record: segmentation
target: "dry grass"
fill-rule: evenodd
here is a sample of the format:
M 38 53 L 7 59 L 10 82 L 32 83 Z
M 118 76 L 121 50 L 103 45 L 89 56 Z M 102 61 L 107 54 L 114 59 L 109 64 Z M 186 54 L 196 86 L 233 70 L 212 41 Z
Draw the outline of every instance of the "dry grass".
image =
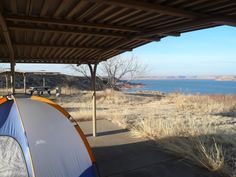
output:
M 106 118 L 124 127 L 131 129 L 132 135 L 138 137 L 145 137 L 156 141 L 158 146 L 160 146 L 166 150 L 173 153 L 178 156 L 186 158 L 197 164 L 210 170 L 225 174 L 232 177 L 236 177 L 236 110 L 236 96 L 214 95 L 190 95 L 172 94 L 163 96 L 158 93 L 146 93 L 126 94 L 110 90 L 97 92 L 97 102 L 98 108 L 97 114 L 99 119 Z M 91 119 L 92 115 L 91 109 L 92 104 L 91 101 L 92 93 L 80 91 L 75 95 L 62 97 L 57 101 L 64 107 L 78 120 L 86 120 Z
M 159 108 L 160 113 L 149 115 L 148 119 L 144 114 L 144 118 L 131 128 L 134 136 L 152 138 L 165 149 L 177 155 L 191 160 L 195 163 L 206 168 L 211 171 L 215 171 L 232 176 L 236 175 L 235 171 L 236 141 L 235 116 L 234 111 L 236 107 L 236 96 L 229 96 L 215 95 L 211 96 L 189 95 L 170 95 L 159 102 L 163 103 L 161 107 L 171 107 L 171 109 L 164 111 L 168 112 L 168 116 Z

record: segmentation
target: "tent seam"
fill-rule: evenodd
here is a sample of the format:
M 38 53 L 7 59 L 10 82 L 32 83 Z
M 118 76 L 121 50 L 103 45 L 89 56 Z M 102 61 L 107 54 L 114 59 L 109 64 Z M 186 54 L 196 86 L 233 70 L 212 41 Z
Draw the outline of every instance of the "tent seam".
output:
M 30 146 L 28 141 L 26 132 L 22 119 L 20 111 L 18 107 L 18 105 L 16 101 L 15 97 L 13 97 L 14 101 L 14 102 L 16 105 L 16 107 L 19 117 L 23 130 L 26 137 L 26 139 L 28 147 L 28 151 L 30 159 L 31 169 L 32 167 L 32 173 L 33 177 L 37 177 L 35 175 L 35 168 L 34 167 L 32 155 L 30 151 Z

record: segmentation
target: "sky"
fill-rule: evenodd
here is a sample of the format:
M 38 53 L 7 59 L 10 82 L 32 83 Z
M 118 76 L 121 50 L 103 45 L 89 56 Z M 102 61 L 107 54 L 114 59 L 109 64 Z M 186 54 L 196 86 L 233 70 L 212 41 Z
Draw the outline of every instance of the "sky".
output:
M 168 37 L 164 38 L 159 42 L 154 42 L 137 48 L 130 52 L 124 53 L 122 57 L 128 57 L 135 56 L 140 64 L 146 66 L 148 72 L 144 75 L 153 76 L 193 75 L 236 75 L 236 27 L 223 26 L 208 29 L 185 33 L 184 33 L 179 37 Z M 67 74 L 77 75 L 77 73 L 73 71 L 67 65 L 57 64 L 59 65 L 51 64 L 42 65 L 40 64 L 17 64 L 16 68 L 20 70 L 29 71 L 35 70 L 36 71 L 44 70 L 49 71 L 55 71 Z

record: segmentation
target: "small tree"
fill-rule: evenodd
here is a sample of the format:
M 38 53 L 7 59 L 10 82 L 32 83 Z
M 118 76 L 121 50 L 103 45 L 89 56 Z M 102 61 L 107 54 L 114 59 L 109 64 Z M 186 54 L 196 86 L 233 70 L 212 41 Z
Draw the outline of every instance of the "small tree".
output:
M 84 64 L 80 65 L 71 64 L 70 67 L 75 71 L 79 73 L 84 77 L 92 84 L 91 72 L 89 68 L 89 65 L 88 64 Z M 101 82 L 103 81 L 97 78 L 96 86 L 98 89 L 102 89 L 104 88 L 104 84 Z
M 112 88 L 115 88 L 117 82 L 123 78 L 125 78 L 130 81 L 131 80 L 132 80 L 137 76 L 144 73 L 145 71 L 145 67 L 138 63 L 137 58 L 133 57 L 133 56 L 129 58 L 123 57 L 121 55 L 114 57 L 106 61 L 101 62 L 98 66 L 98 74 L 107 77 L 107 85 Z M 90 74 L 88 65 L 78 65 L 80 66 L 75 65 L 71 65 L 71 68 L 75 71 L 81 74 L 90 80 Z
M 89 68 L 87 64 L 80 65 L 76 65 L 72 64 L 69 66 L 75 71 L 81 74 L 86 78 L 91 81 L 90 73 Z
M 137 76 L 144 73 L 145 71 L 145 67 L 139 64 L 137 58 L 136 58 L 133 56 L 129 58 L 124 57 L 120 56 L 117 56 L 103 62 L 101 62 L 100 67 L 102 74 L 103 75 L 107 76 L 109 86 L 113 88 L 114 88 L 118 81 L 124 78 L 128 79 L 129 81 L 134 79 Z

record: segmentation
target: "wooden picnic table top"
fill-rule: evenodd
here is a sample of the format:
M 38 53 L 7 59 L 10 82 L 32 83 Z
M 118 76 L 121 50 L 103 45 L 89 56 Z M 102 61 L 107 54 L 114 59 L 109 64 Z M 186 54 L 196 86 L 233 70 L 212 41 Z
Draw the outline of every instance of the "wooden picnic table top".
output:
M 48 86 L 34 86 L 29 88 L 31 89 L 29 90 L 47 90 L 51 88 Z

